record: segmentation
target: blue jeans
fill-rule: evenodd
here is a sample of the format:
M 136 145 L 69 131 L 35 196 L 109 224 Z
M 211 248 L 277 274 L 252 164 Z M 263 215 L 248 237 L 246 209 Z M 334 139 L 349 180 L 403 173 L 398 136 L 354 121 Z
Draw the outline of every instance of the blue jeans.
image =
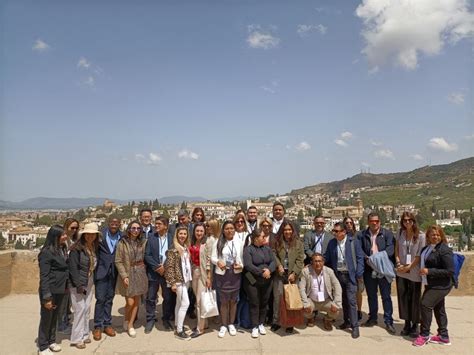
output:
M 117 279 L 111 275 L 107 275 L 107 276 L 100 280 L 95 280 L 95 295 L 96 301 L 94 313 L 94 328 L 98 328 L 102 329 L 105 327 L 112 325 L 112 313 L 113 299 L 115 295 L 115 288 Z
M 378 289 L 380 290 L 384 312 L 384 322 L 387 324 L 393 324 L 393 320 L 392 316 L 393 312 L 393 307 L 390 292 L 391 294 L 391 283 L 388 282 L 385 277 L 383 278 L 372 278 L 372 269 L 364 271 L 364 281 L 367 295 L 368 299 L 369 309 L 369 320 L 377 320 L 378 314 Z
M 162 290 L 163 299 L 162 308 L 162 320 L 170 321 L 174 312 L 175 305 L 176 301 L 176 296 L 171 290 L 171 288 L 167 287 L 166 281 L 163 276 L 158 276 L 158 280 L 155 281 L 149 280 L 148 285 L 148 290 L 146 300 L 146 318 L 147 322 L 156 320 L 155 314 L 156 310 L 156 305 L 158 294 L 157 296 L 160 286 Z

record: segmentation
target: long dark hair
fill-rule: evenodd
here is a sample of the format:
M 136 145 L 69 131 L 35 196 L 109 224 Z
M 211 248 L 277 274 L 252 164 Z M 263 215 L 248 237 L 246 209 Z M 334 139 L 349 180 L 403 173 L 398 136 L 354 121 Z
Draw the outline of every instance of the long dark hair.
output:
M 141 228 L 141 225 L 139 221 L 138 220 L 134 220 L 127 225 L 126 234 L 125 238 L 123 238 L 119 239 L 125 241 L 129 242 L 131 238 L 130 237 L 130 229 L 133 224 L 138 224 Z M 143 233 L 139 233 L 141 234 L 137 237 L 137 241 L 140 245 L 144 243 L 145 243 L 146 239 L 143 235 Z
M 64 228 L 61 226 L 56 224 L 51 227 L 48 232 L 46 238 L 46 240 L 40 252 L 41 254 L 44 250 L 48 250 L 57 255 L 60 253 L 61 249 L 63 249 L 63 252 L 67 251 L 67 247 L 65 245 L 63 246 L 60 245 L 59 241 L 61 237 L 65 232 Z
M 206 217 L 204 211 L 201 207 L 195 207 L 193 210 L 191 217 L 191 222 L 196 223 L 202 223 L 206 221 Z M 201 221 L 195 221 L 195 216 L 197 212 L 201 212 L 203 217 Z
M 71 246 L 71 250 L 76 250 L 81 251 L 86 249 L 86 245 L 85 234 L 87 233 L 82 233 L 80 238 Z M 99 243 L 99 239 L 100 237 L 98 233 L 97 232 L 96 237 L 93 243 L 93 251 L 96 253 L 98 251 Z
M 284 229 L 286 226 L 290 226 L 292 230 L 292 234 L 291 238 L 289 242 L 289 247 L 293 247 L 296 243 L 297 237 L 298 239 L 294 225 L 290 222 L 286 220 L 284 220 L 281 225 L 275 237 L 275 244 L 276 250 L 281 250 L 284 246 L 284 237 L 283 233 Z
M 195 245 L 197 241 L 197 239 L 195 236 L 195 234 L 197 227 L 202 227 L 204 230 L 204 235 L 201 240 L 200 243 L 203 244 L 206 242 L 207 237 L 205 233 L 206 231 L 204 224 L 205 223 L 195 223 L 193 227 L 192 235 L 191 240 L 191 245 Z
M 79 227 L 80 224 L 78 220 L 70 217 L 66 219 L 64 223 L 64 230 L 67 232 L 71 224 L 76 223 L 77 223 L 78 227 Z M 71 240 L 75 242 L 77 240 L 78 236 L 78 229 L 77 228 L 73 235 L 72 233 Z
M 413 242 L 416 243 L 420 233 L 420 231 L 416 221 L 416 219 L 413 213 L 406 211 L 404 212 L 403 212 L 400 218 L 400 235 L 403 230 L 406 234 L 406 228 L 403 223 L 403 219 L 406 218 L 411 220 L 412 222 L 412 227 L 414 235 L 413 236 Z
M 223 223 L 223 224 L 219 238 L 217 244 L 217 249 L 218 257 L 222 257 L 222 252 L 226 242 L 226 239 L 224 233 L 225 227 L 230 224 L 233 225 L 233 222 L 229 220 L 228 220 Z

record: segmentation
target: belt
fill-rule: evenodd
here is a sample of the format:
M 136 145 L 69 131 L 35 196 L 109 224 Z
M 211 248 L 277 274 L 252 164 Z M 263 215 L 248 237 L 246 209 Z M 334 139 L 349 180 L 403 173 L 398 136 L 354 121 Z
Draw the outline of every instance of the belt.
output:
M 349 274 L 349 271 L 348 270 L 340 271 L 338 270 L 337 272 L 341 274 Z
M 138 261 L 136 262 L 131 264 L 131 266 L 144 266 L 144 262 L 142 261 Z

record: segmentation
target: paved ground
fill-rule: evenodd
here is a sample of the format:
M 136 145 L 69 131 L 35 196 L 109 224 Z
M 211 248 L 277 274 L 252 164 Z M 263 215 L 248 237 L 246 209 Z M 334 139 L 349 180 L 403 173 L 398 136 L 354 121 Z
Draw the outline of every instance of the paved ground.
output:
M 183 341 L 175 338 L 172 333 L 163 331 L 161 324 L 148 335 L 144 334 L 143 322 L 144 318 L 143 309 L 140 310 L 137 332 L 137 336 L 134 340 L 121 330 L 123 307 L 123 299 L 117 295 L 113 312 L 114 316 L 113 323 L 119 333 L 114 339 L 105 337 L 99 342 L 93 341 L 84 351 L 70 347 L 68 338 L 59 336 L 58 341 L 63 348 L 62 354 L 232 354 L 313 354 L 317 353 L 330 354 L 366 354 L 372 352 L 376 354 L 425 354 L 429 353 L 444 354 L 474 354 L 474 297 L 447 297 L 447 309 L 452 346 L 429 344 L 422 348 L 412 347 L 410 340 L 390 335 L 380 326 L 372 328 L 361 328 L 361 337 L 354 341 L 348 332 L 337 330 L 330 332 L 322 330 L 322 320 L 313 328 L 298 328 L 296 334 L 287 336 L 283 331 L 275 334 L 268 330 L 268 334 L 253 340 L 248 332 L 240 332 L 234 337 L 227 335 L 222 340 L 217 337 L 217 326 L 212 325 L 209 333 L 190 341 Z M 0 327 L 0 354 L 35 354 L 37 330 L 39 322 L 39 304 L 38 297 L 34 295 L 11 295 L 0 299 L 1 322 Z M 396 322 L 395 326 L 398 332 L 402 329 L 402 322 Z M 194 322 L 185 321 L 187 325 L 194 326 Z M 394 297 L 395 315 L 398 314 Z M 432 325 L 432 331 L 436 331 L 436 325 Z M 379 325 L 384 323 L 379 317 Z

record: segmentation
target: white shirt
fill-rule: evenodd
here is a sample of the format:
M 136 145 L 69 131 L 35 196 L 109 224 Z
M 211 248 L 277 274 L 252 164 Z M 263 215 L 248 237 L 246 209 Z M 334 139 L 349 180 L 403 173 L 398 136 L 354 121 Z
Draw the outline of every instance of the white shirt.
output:
M 183 272 L 184 283 L 186 284 L 192 280 L 192 273 L 191 268 L 190 255 L 187 249 L 188 248 L 185 248 L 181 257 L 181 264 Z
M 273 222 L 273 230 L 272 230 L 275 235 L 278 231 L 280 227 L 283 222 L 283 217 L 282 219 L 278 221 L 279 220 L 274 219 Z
M 211 262 L 217 266 L 217 261 L 229 262 L 233 260 L 233 262 L 243 266 L 242 259 L 242 246 L 240 240 L 234 236 L 233 240 L 228 240 L 226 241 L 222 250 L 222 256 L 218 256 L 217 247 L 219 242 L 215 242 L 212 247 Z M 221 275 L 225 274 L 225 270 L 222 270 L 218 267 L 215 268 L 215 273 Z M 234 273 L 238 273 L 242 270 L 235 270 L 234 268 Z
M 324 299 L 325 301 L 328 297 L 327 292 L 325 286 L 323 274 L 323 270 L 321 270 L 321 272 L 319 276 L 317 274 L 314 270 L 314 269 L 310 268 L 310 274 L 312 278 L 312 287 L 310 295 L 310 298 L 315 302 L 322 302 L 318 300 L 318 292 L 323 292 L 324 294 Z
M 347 239 L 347 235 L 342 241 L 337 241 L 337 257 L 338 255 L 337 270 L 340 271 L 347 271 L 347 265 L 345 259 L 345 247 Z
M 317 253 L 323 254 L 322 251 L 322 247 L 324 239 L 324 231 L 319 234 L 315 234 L 315 245 L 314 252 Z

